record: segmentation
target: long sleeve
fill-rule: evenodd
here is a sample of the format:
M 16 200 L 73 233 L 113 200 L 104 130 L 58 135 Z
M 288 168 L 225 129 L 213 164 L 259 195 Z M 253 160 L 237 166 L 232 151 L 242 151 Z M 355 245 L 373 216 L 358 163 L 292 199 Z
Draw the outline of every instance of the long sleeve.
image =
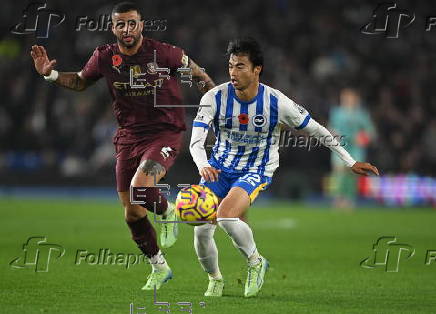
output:
M 340 144 L 332 134 L 323 126 L 313 119 L 310 120 L 304 130 L 308 134 L 318 139 L 323 145 L 327 147 L 338 155 L 344 162 L 348 167 L 352 167 L 356 162 L 351 156 Z
M 208 160 L 206 151 L 204 146 L 208 133 L 208 128 L 202 127 L 193 127 L 192 132 L 190 144 L 190 152 L 192 157 L 194 161 L 197 166 L 198 170 L 200 170 L 204 167 L 210 167 Z
M 207 154 L 205 148 L 205 142 L 207 138 L 208 132 L 209 127 L 215 115 L 216 107 L 213 95 L 213 91 L 211 90 L 202 97 L 200 103 L 200 107 L 194 120 L 193 123 L 190 146 L 189 145 L 191 155 L 199 171 L 204 167 L 210 167 L 208 161 Z
M 280 118 L 280 122 L 296 129 L 305 131 L 310 136 L 317 138 L 320 142 L 338 155 L 348 167 L 354 166 L 355 161 L 351 156 L 340 144 L 336 139 L 325 127 L 321 125 L 312 118 L 305 108 L 297 104 L 286 96 L 282 94 L 280 96 L 280 109 L 281 113 Z

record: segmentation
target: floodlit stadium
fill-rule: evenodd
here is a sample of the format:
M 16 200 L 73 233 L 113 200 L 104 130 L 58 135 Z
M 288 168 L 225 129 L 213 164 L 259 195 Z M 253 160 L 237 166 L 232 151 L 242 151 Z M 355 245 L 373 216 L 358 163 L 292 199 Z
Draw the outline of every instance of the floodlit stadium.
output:
M 436 94 L 433 87 L 435 62 L 436 8 L 431 1 L 390 3 L 331 0 L 316 4 L 302 1 L 184 2 L 156 1 L 132 2 L 91 0 L 86 2 L 51 1 L 41 2 L 6 2 L 1 13 L 0 70 L 0 141 L 0 313 L 172 313 L 435 313 L 434 297 L 436 265 L 435 217 L 436 199 Z

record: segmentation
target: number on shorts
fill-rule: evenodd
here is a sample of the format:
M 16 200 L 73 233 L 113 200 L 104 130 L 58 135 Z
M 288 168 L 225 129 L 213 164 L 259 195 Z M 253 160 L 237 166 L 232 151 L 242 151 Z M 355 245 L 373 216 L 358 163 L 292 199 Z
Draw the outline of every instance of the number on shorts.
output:
M 247 182 L 254 187 L 261 182 L 261 180 L 260 175 L 256 174 L 245 174 L 241 179 L 242 181 L 246 181 Z

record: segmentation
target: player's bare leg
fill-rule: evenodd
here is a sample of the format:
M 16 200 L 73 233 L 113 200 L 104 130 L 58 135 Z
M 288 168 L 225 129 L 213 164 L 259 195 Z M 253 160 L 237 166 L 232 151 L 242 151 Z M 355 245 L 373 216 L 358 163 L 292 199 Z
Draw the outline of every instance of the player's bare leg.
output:
M 131 181 L 131 185 L 137 187 L 150 187 L 150 189 L 146 189 L 146 204 L 143 206 L 130 203 L 130 191 L 123 192 L 119 192 L 119 196 L 125 209 L 125 215 L 126 221 L 132 233 L 132 237 L 146 257 L 147 256 L 152 267 L 152 272 L 148 277 L 147 283 L 142 290 L 148 290 L 159 289 L 163 283 L 172 278 L 172 273 L 163 255 L 159 249 L 155 229 L 147 217 L 147 209 L 161 214 L 166 211 L 167 207 L 166 199 L 160 195 L 159 190 L 155 186 L 165 174 L 165 169 L 157 163 L 145 160 L 141 163 Z
M 235 247 L 239 249 L 242 254 L 247 258 L 248 264 L 248 274 L 246 282 L 244 296 L 249 297 L 256 296 L 262 287 L 264 281 L 264 277 L 269 265 L 268 261 L 258 253 L 251 228 L 243 221 L 239 218 L 246 212 L 251 203 L 248 193 L 243 189 L 239 187 L 233 187 L 221 203 L 218 209 L 217 218 L 218 225 L 230 236 Z
M 146 290 L 152 290 L 155 286 L 158 290 L 163 283 L 172 277 L 171 271 L 164 257 L 158 247 L 156 233 L 153 226 L 150 222 L 147 217 L 146 209 L 139 205 L 130 203 L 130 191 L 126 191 L 124 192 L 117 192 L 125 210 L 125 220 L 131 231 L 133 240 L 136 242 L 138 247 L 148 259 L 152 267 L 153 271 L 150 275 L 147 282 L 150 289 Z
M 178 234 L 178 224 L 172 222 L 176 220 L 175 209 L 175 205 L 167 201 L 164 195 L 159 192 L 159 188 L 155 186 L 166 174 L 165 168 L 157 162 L 149 159 L 147 160 L 143 160 L 139 166 L 132 180 L 131 185 L 133 187 L 148 187 L 145 192 L 146 195 L 145 200 L 145 206 L 149 211 L 163 216 L 162 217 L 160 240 L 162 248 L 169 248 L 176 242 Z

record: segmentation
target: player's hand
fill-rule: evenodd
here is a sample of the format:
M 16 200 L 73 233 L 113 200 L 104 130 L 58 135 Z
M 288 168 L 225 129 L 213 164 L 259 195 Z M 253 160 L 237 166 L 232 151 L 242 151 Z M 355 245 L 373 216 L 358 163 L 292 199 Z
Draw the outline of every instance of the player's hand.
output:
M 213 167 L 204 167 L 199 171 L 200 175 L 204 178 L 204 180 L 212 182 L 218 181 L 218 175 L 222 171 Z
M 41 75 L 47 76 L 50 75 L 51 71 L 52 71 L 55 64 L 56 64 L 56 60 L 52 60 L 50 61 L 47 55 L 45 48 L 43 46 L 33 45 L 30 53 L 33 59 L 35 66 L 36 71 Z
M 352 171 L 357 174 L 360 175 L 368 176 L 371 172 L 372 173 L 378 176 L 379 174 L 379 172 L 377 168 L 369 163 L 363 162 L 356 162 L 351 168 Z

